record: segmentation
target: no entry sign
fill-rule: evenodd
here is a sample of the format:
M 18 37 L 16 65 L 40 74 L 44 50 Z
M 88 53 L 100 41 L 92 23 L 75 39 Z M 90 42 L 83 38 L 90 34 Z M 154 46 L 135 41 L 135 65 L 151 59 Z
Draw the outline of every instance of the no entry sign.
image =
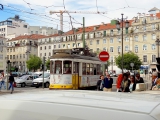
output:
M 104 62 L 108 61 L 109 57 L 109 53 L 105 51 L 101 51 L 103 52 L 100 52 L 99 57 L 100 60 Z

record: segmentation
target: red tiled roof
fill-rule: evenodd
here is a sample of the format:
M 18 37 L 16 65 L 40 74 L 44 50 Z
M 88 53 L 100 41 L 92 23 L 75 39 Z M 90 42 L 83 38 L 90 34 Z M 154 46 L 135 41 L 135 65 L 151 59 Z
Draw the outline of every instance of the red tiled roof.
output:
M 156 16 L 159 20 L 160 18 L 160 13 L 157 13 Z
M 18 40 L 25 39 L 30 39 L 37 40 L 41 38 L 46 37 L 45 35 L 33 34 L 31 35 L 27 35 L 19 36 L 8 41 Z
M 61 36 L 58 34 L 53 34 L 51 35 L 42 37 L 44 38 L 48 38 L 52 37 Z
M 85 32 L 90 32 L 95 31 L 94 28 L 95 27 L 97 27 L 96 31 L 98 31 L 110 29 L 115 29 L 116 27 L 116 25 L 113 25 L 109 23 L 107 24 L 101 25 L 97 25 L 85 27 Z M 79 28 L 77 32 L 74 33 L 76 34 L 83 33 L 83 28 Z M 66 35 L 72 35 L 73 34 L 73 30 L 71 30 L 65 33 L 63 34 Z M 134 20 L 132 20 L 128 20 L 129 24 L 130 26 L 133 21 Z

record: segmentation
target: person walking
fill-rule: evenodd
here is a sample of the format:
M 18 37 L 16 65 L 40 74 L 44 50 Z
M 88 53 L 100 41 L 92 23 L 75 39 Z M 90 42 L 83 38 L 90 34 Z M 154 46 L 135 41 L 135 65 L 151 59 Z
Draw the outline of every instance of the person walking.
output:
M 110 73 L 109 75 L 107 71 L 106 73 L 106 77 L 104 78 L 103 85 L 103 91 L 112 91 L 113 78 L 110 77 Z
M 99 80 L 97 82 L 97 90 L 99 91 L 103 91 L 103 83 L 104 77 L 105 76 L 101 75 Z
M 6 89 L 5 82 L 5 77 L 3 72 L 1 72 L 0 75 L 0 91 L 2 88 L 3 85 L 5 90 Z
M 12 94 L 14 90 L 14 85 L 13 84 L 15 81 L 13 76 L 12 73 L 10 73 L 9 80 L 10 85 L 8 89 L 9 91 L 12 87 L 11 94 Z

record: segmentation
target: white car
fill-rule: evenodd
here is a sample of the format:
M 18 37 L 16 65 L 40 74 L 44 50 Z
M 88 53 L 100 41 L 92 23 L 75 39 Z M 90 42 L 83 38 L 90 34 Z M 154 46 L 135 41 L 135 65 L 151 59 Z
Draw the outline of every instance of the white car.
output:
M 32 85 L 32 81 L 40 76 L 26 75 L 25 75 L 15 80 L 16 84 L 16 87 L 20 87 L 31 86 Z
M 37 88 L 43 85 L 43 75 L 42 75 L 38 78 L 33 80 L 32 85 L 32 86 Z M 50 82 L 50 73 L 46 72 L 44 74 L 44 87 L 49 88 Z

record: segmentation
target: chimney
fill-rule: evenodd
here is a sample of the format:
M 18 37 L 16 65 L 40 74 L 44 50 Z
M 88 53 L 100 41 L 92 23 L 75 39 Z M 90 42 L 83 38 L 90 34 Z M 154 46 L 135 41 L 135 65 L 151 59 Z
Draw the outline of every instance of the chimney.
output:
M 102 25 L 104 25 L 104 22 L 101 22 Z

